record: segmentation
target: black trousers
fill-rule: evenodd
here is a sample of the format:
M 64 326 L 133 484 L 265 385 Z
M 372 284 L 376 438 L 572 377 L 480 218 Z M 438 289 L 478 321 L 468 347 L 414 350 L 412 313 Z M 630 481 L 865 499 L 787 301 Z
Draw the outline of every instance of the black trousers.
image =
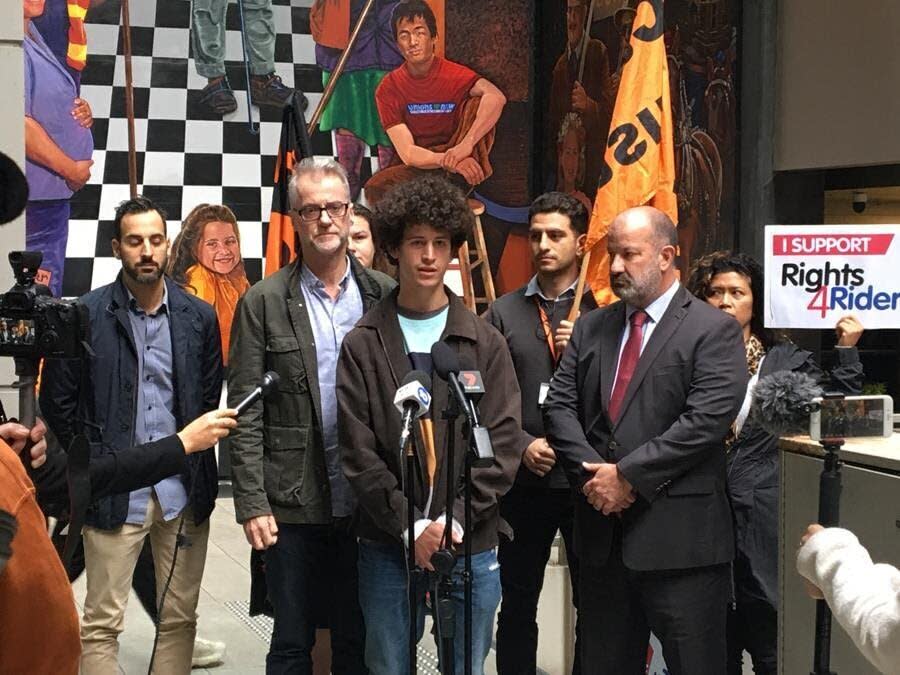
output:
M 767 602 L 760 600 L 749 600 L 744 602 L 738 601 L 736 608 L 728 610 L 728 675 L 740 675 L 743 671 L 743 651 L 746 650 L 750 655 L 755 675 L 775 675 L 777 671 L 777 611 Z
M 514 540 L 500 542 L 498 554 L 502 595 L 496 636 L 497 670 L 500 675 L 523 675 L 536 672 L 536 656 L 538 639 L 537 606 L 553 541 L 558 530 L 562 533 L 566 549 L 576 611 L 578 607 L 578 560 L 573 547 L 574 496 L 570 489 L 550 489 L 515 485 L 500 501 L 501 515 L 514 529 Z M 579 675 L 578 626 L 576 621 L 576 647 L 573 675 Z
M 312 675 L 311 651 L 315 641 L 315 631 L 321 620 L 321 607 L 328 606 L 331 632 L 332 666 L 334 675 L 364 675 L 368 672 L 364 663 L 365 630 L 358 596 L 357 541 L 350 531 L 350 517 L 335 520 L 333 525 L 303 525 L 278 523 L 278 543 L 266 550 L 265 571 L 269 597 L 274 610 L 274 627 L 266 663 L 266 675 Z
M 680 570 L 638 572 L 627 569 L 622 562 L 621 536 L 617 534 L 608 562 L 601 566 L 588 565 L 583 559 L 580 568 L 580 617 L 582 622 L 581 659 L 583 673 L 594 675 L 641 675 L 645 672 L 650 631 L 659 638 L 670 675 L 721 675 L 726 672 L 726 614 L 731 595 L 730 564 Z

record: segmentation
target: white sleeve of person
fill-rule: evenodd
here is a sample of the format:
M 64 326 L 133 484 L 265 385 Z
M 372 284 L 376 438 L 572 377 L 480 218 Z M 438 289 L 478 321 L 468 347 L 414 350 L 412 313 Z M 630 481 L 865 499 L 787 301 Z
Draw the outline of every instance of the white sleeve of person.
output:
M 434 522 L 443 526 L 446 522 L 446 516 L 442 515 L 433 521 L 429 519 L 420 519 L 414 523 L 414 540 L 417 540 L 427 527 Z M 463 538 L 464 532 L 461 524 L 456 519 L 452 523 L 452 531 L 459 539 Z M 403 530 L 403 537 L 404 545 L 408 546 L 408 529 Z
M 821 590 L 834 616 L 865 657 L 883 673 L 891 675 L 900 675 L 900 570 L 888 564 L 874 564 L 867 551 L 850 531 L 839 528 L 828 528 L 813 535 L 799 551 L 797 563 L 798 571 Z

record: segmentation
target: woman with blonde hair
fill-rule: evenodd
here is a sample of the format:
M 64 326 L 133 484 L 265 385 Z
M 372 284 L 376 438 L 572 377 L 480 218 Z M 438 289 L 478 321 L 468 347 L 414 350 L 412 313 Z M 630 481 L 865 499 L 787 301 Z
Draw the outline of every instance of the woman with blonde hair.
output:
M 240 233 L 235 215 L 226 205 L 203 204 L 196 206 L 184 219 L 180 233 L 175 240 L 167 271 L 170 277 L 189 292 L 212 304 L 216 311 L 220 329 L 223 359 L 227 366 L 231 327 L 237 302 L 250 286 L 244 267 L 240 249 Z

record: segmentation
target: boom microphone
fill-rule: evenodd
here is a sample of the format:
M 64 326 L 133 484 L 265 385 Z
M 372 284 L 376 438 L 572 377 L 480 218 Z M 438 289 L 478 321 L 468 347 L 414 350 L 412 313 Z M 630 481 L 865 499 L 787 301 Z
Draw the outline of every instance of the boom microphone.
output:
M 254 390 L 235 406 L 238 417 L 242 414 L 252 405 L 262 398 L 268 396 L 269 394 L 280 381 L 280 377 L 276 371 L 267 371 L 264 375 L 260 384 Z
M 431 387 L 431 378 L 424 372 L 417 369 L 407 374 L 395 395 L 394 402 L 395 407 L 402 413 L 402 426 L 400 440 L 401 451 L 405 448 L 410 436 L 414 420 L 421 417 L 429 411 L 431 403 L 431 395 L 429 391 Z
M 751 408 L 749 418 L 769 433 L 777 436 L 809 433 L 809 415 L 817 409 L 813 399 L 822 396 L 823 391 L 813 378 L 806 374 L 788 371 L 780 371 L 760 378 L 753 392 Z

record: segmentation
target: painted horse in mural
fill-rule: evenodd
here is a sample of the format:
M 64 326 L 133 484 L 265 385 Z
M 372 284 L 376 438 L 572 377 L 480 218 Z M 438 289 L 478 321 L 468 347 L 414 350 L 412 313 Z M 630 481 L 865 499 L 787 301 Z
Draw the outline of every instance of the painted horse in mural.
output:
M 678 208 L 679 269 L 685 279 L 701 238 L 707 238 L 713 233 L 718 224 L 722 191 L 723 167 L 717 144 L 707 132 L 694 125 L 691 119 L 691 107 L 681 75 L 681 64 L 672 54 L 668 59 L 672 106 L 676 182 L 675 186 Z

